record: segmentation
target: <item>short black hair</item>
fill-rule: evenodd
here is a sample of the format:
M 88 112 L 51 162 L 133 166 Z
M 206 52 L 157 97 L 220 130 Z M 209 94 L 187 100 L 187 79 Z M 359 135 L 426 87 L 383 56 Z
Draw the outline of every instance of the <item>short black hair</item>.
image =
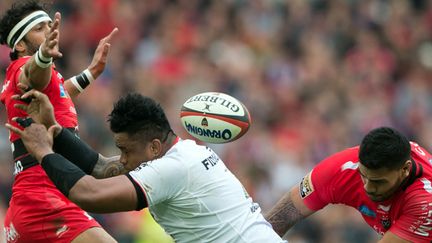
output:
M 7 38 L 10 32 L 16 24 L 20 21 L 26 16 L 36 11 L 41 10 L 46 11 L 46 5 L 41 4 L 37 1 L 31 0 L 32 1 L 17 2 L 12 5 L 11 8 L 6 11 L 0 20 L 0 44 L 7 44 Z M 10 53 L 11 60 L 16 60 L 18 57 L 16 51 Z
M 130 137 L 138 134 L 143 137 L 146 141 L 150 141 L 153 139 L 160 139 L 162 142 L 166 140 L 168 133 L 172 131 L 168 120 L 160 104 L 153 100 L 152 98 L 144 96 L 138 93 L 130 93 L 118 100 L 114 105 L 114 107 L 108 118 L 112 132 L 117 133 L 126 132 Z
M 369 169 L 377 169 L 386 168 L 392 170 L 400 169 L 406 161 L 410 159 L 411 147 L 408 139 L 395 129 L 388 127 L 379 127 L 369 132 L 363 139 L 360 146 L 359 155 L 360 163 Z

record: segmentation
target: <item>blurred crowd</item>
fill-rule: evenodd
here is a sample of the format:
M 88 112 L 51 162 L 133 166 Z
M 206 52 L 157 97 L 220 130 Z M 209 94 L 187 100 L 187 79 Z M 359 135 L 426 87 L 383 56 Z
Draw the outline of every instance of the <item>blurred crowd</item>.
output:
M 136 91 L 154 98 L 162 104 L 176 133 L 183 138 L 190 138 L 180 123 L 179 111 L 183 102 L 192 95 L 207 91 L 225 92 L 239 99 L 249 108 L 253 121 L 251 129 L 238 141 L 221 145 L 211 145 L 266 212 L 281 196 L 319 161 L 336 151 L 359 144 L 363 135 L 373 128 L 384 125 L 395 127 L 427 149 L 432 151 L 432 11 L 432 1 L 423 0 L 183 0 L 52 0 L 47 2 L 52 16 L 56 10 L 62 13 L 60 48 L 65 57 L 55 62 L 63 76 L 70 77 L 82 71 L 89 64 L 98 41 L 115 27 L 120 29 L 112 44 L 108 68 L 75 102 L 79 115 L 81 137 L 104 155 L 119 154 L 113 143 L 106 119 L 114 101 L 127 92 Z M 354 210 L 339 206 L 331 206 L 288 232 L 289 242 L 374 242 L 379 238 Z M 145 212 L 95 215 L 110 233 L 121 242 L 162 242 L 154 239 L 156 230 Z M 11 153 L 6 129 L 2 125 L 0 134 L 0 219 L 6 208 L 11 193 L 12 173 Z M 0 50 L 0 80 L 4 79 L 5 69 L 9 63 L 9 48 L 2 46 Z M 0 6 L 1 14 L 15 1 L 2 0 Z M 0 121 L 5 123 L 5 112 L 0 112 Z

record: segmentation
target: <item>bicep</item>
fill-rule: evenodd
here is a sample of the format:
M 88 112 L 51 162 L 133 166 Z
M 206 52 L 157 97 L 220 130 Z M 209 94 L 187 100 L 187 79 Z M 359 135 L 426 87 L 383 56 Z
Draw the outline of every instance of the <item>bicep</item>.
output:
M 84 176 L 72 187 L 69 193 L 69 199 L 86 211 L 97 213 L 108 213 L 126 211 L 131 211 L 137 209 L 137 193 L 134 186 L 127 176 L 122 175 L 105 179 L 96 179 L 91 176 Z
M 299 190 L 299 185 L 295 186 L 287 193 L 277 203 L 266 216 L 266 218 L 273 227 L 274 230 L 281 236 L 282 236 L 293 226 L 299 221 L 315 212 L 310 210 L 304 203 L 300 195 Z

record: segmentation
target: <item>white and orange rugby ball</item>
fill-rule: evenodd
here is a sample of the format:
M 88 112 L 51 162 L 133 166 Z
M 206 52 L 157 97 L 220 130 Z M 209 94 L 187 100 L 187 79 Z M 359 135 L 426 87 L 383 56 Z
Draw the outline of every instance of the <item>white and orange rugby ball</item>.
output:
M 237 99 L 229 95 L 218 92 L 205 92 L 193 96 L 186 101 L 181 108 L 180 117 L 183 126 L 190 135 L 204 142 L 220 144 L 233 141 L 239 138 L 247 132 L 251 124 L 251 120 L 250 115 L 246 107 Z

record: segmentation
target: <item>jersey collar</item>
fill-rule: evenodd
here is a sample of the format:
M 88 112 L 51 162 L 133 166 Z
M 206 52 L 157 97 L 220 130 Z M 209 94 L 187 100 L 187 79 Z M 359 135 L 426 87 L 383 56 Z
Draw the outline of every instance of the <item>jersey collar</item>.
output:
M 412 163 L 412 167 L 410 173 L 407 178 L 406 178 L 402 184 L 402 190 L 406 190 L 408 186 L 409 186 L 418 178 L 422 176 L 423 172 L 423 168 L 421 164 L 417 164 L 413 159 L 411 159 Z

